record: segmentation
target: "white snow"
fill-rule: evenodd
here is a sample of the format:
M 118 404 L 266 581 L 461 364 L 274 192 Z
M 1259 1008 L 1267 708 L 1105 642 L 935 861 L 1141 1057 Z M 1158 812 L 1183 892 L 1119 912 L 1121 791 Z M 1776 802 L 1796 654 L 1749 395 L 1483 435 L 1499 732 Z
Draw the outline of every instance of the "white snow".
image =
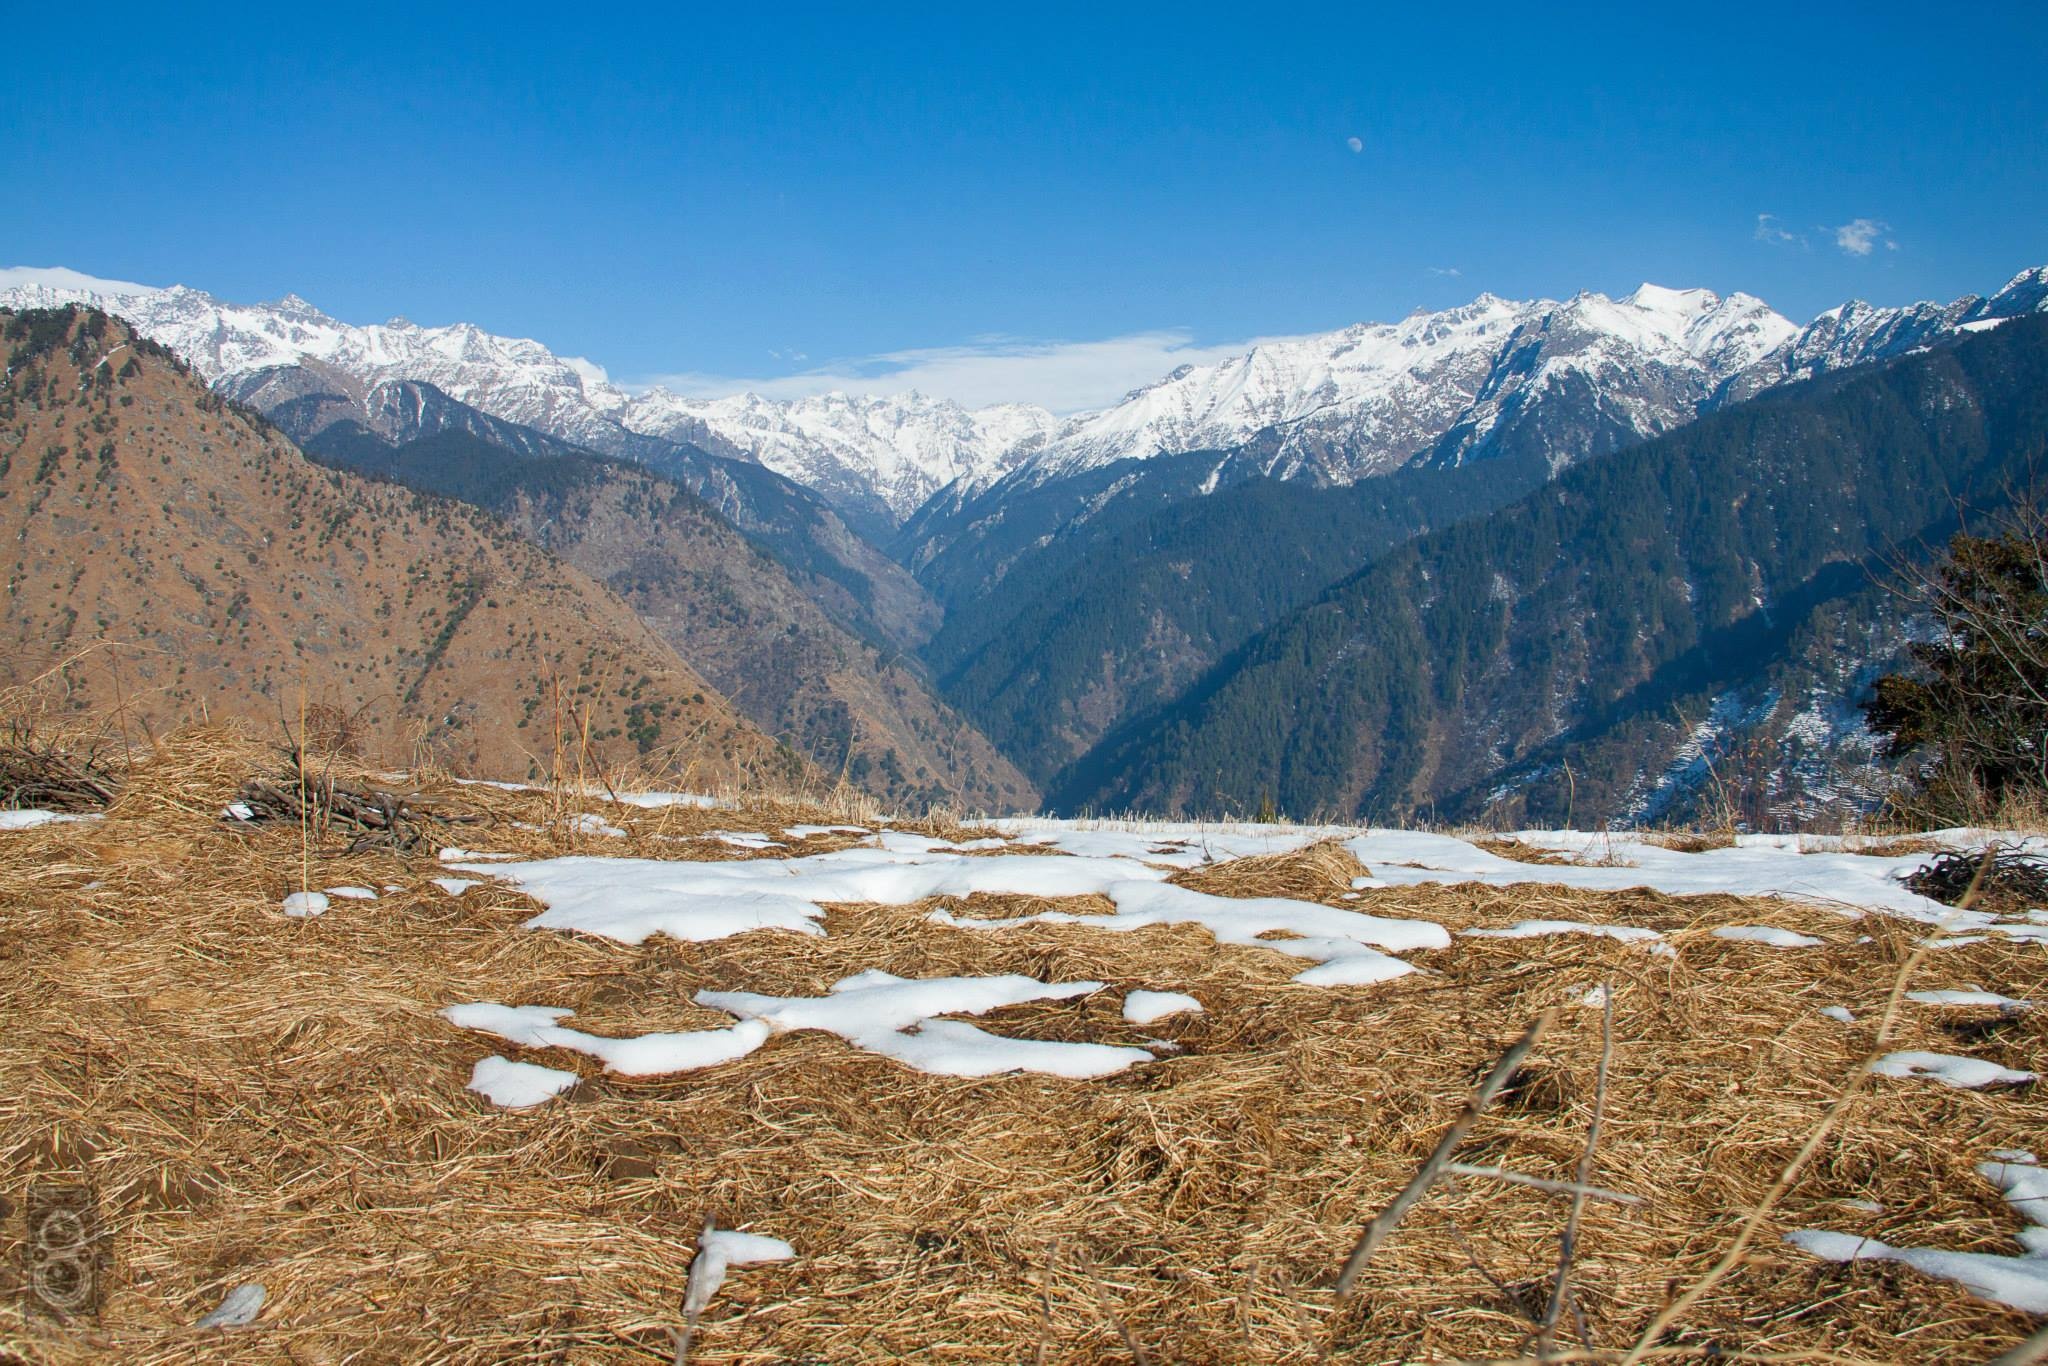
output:
M 1584 387 L 1644 437 L 1690 420 L 1729 383 L 1745 384 L 1739 396 L 1823 370 L 1880 357 L 1954 328 L 1935 304 L 1888 310 L 1846 304 L 1802 330 L 1752 296 L 1646 285 L 1619 299 L 1587 291 L 1567 300 L 1508 301 L 1486 293 L 1459 307 L 1309 336 L 1266 338 L 1223 360 L 1213 347 L 1189 353 L 1211 364 L 1183 365 L 1105 409 L 1063 419 L 1034 404 L 999 402 L 976 408 L 918 392 L 767 395 L 626 391 L 588 358 L 557 355 L 535 340 L 494 335 L 466 322 L 426 328 L 402 319 L 364 327 L 338 321 L 297 297 L 239 306 L 185 286 L 157 289 L 51 267 L 0 270 L 0 306 L 23 308 L 83 302 L 107 309 L 178 353 L 209 381 L 311 362 L 344 373 L 371 403 L 386 385 L 422 381 L 483 412 L 617 455 L 649 435 L 751 460 L 815 490 L 904 517 L 946 486 L 971 495 L 1014 473 L 1021 485 L 1115 461 L 1177 451 L 1237 448 L 1264 430 L 1280 436 L 1266 472 L 1348 483 L 1395 467 L 1454 433 L 1463 444 L 1485 441 L 1504 416 L 1540 403 L 1553 391 Z
M 1353 827 L 1267 825 L 1235 822 L 1193 823 L 1134 820 L 1060 820 L 1034 817 L 1001 819 L 989 823 L 1019 844 L 1046 846 L 1079 856 L 1102 858 L 1115 857 L 1176 868 L 1191 868 L 1246 857 L 1291 852 L 1319 841 L 1356 833 Z
M 1854 1014 L 1846 1007 L 1838 1005 L 1821 1008 L 1819 1013 L 1825 1017 L 1846 1024 L 1852 1024 L 1855 1020 Z
M 684 1305 L 685 1315 L 694 1321 L 724 1283 L 728 1268 L 790 1260 L 796 1255 L 792 1244 L 777 1238 L 732 1230 L 714 1229 L 704 1234 L 701 1238 L 688 1275 Z
M 555 1022 L 571 1013 L 567 1009 L 537 1006 L 510 1007 L 492 1001 L 449 1006 L 440 1013 L 458 1027 L 489 1033 L 521 1045 L 538 1048 L 563 1047 L 601 1060 L 611 1072 L 629 1076 L 656 1076 L 701 1069 L 746 1056 L 760 1047 L 770 1034 L 767 1026 L 747 1021 L 729 1028 L 681 1032 L 660 1032 L 622 1038 L 599 1036 L 561 1026 Z
M 338 886 L 326 888 L 324 894 L 331 899 L 360 900 L 377 900 L 379 895 L 374 890 L 359 886 Z
M 1725 926 L 1711 931 L 1714 937 L 1726 940 L 1755 943 L 1784 948 L 1816 947 L 1826 944 L 1822 939 L 1771 926 Z
M 2048 1171 L 2035 1164 L 2031 1158 L 2021 1159 L 1998 1158 L 1994 1153 L 1995 1160 L 1980 1164 L 1977 1171 L 1989 1182 L 2000 1190 L 2006 1200 L 2031 1226 L 2021 1231 L 2020 1237 L 2035 1255 L 2048 1255 Z
M 1540 865 L 1505 859 L 1450 836 L 1422 832 L 1373 829 L 1346 845 L 1372 872 L 1354 883 L 1360 887 L 1473 882 L 1494 886 L 1546 884 L 1603 892 L 1646 888 L 1672 895 L 1728 895 L 1796 900 L 1854 914 L 1872 910 L 1954 928 L 1976 928 L 1992 923 L 1993 916 L 1959 911 L 1904 889 L 1898 879 L 1924 865 L 1929 855 L 1880 856 L 1821 850 L 1795 836 L 1739 836 L 1733 846 L 1692 853 L 1676 852 L 1639 837 L 1581 832 L 1522 832 L 1514 837 L 1534 847 L 1570 856 L 1577 861 L 1563 865 Z
M 1202 1003 L 1192 995 L 1176 992 L 1162 992 L 1147 990 L 1133 990 L 1126 996 L 1123 1008 L 1123 1019 L 1135 1024 L 1148 1024 L 1181 1013 L 1201 1013 L 1204 1009 Z
M 784 847 L 780 842 L 772 840 L 765 836 L 754 832 L 719 831 L 711 832 L 704 837 L 733 846 L 748 849 L 763 849 Z
M 469 889 L 479 884 L 476 880 L 444 877 L 438 877 L 429 880 L 451 897 L 459 897 Z
M 1265 949 L 1322 964 L 1298 974 L 1295 980 L 1314 985 L 1356 984 L 1381 981 L 1413 971 L 1412 965 L 1375 949 L 1398 951 L 1447 947 L 1451 939 L 1442 927 L 1427 921 L 1382 918 L 1347 909 L 1287 899 L 1219 897 L 1164 883 L 1117 881 L 1098 888 L 1117 906 L 1113 915 L 1049 911 L 1005 919 L 968 918 L 945 911 L 933 912 L 934 921 L 960 928 L 994 930 L 1036 923 L 1085 925 L 1122 933 L 1158 925 L 1191 924 L 1205 928 L 1220 943 Z
M 851 825 L 814 825 L 804 824 L 785 828 L 782 832 L 786 839 L 803 840 L 828 834 L 843 833 L 865 835 L 870 833 L 866 827 Z
M 1987 1006 L 2010 1010 L 2030 1009 L 2034 1002 L 1976 988 L 1910 991 L 1906 994 L 1908 999 L 1920 1003 L 1939 1006 Z
M 1980 1164 L 1978 1173 L 1999 1189 L 2027 1224 L 2017 1235 L 2026 1251 L 2018 1256 L 1895 1247 L 1876 1240 L 1822 1230 L 1796 1230 L 1785 1235 L 1787 1241 L 1821 1260 L 1836 1262 L 1883 1260 L 1900 1262 L 1933 1277 L 1956 1282 L 1977 1296 L 2027 1312 L 2048 1314 L 2048 1172 L 2030 1162 L 1997 1161 Z
M 715 809 L 727 807 L 731 804 L 721 798 L 704 794 L 681 792 L 639 792 L 619 794 L 617 799 L 620 804 L 645 809 L 661 809 L 671 807 L 688 807 L 700 809 Z
M 1032 1001 L 1066 999 L 1103 989 L 1100 982 L 1047 983 L 1022 975 L 906 979 L 874 969 L 838 980 L 825 997 L 777 997 L 737 991 L 699 991 L 694 1000 L 778 1032 L 819 1030 L 837 1035 L 858 1048 L 887 1056 L 923 1072 L 976 1078 L 1018 1070 L 1081 1079 L 1105 1075 L 1152 1058 L 1148 1050 L 1095 1044 L 1017 1040 L 995 1036 L 963 1022 L 935 1019 L 942 1014 L 982 1014 L 1005 1006 Z
M 1647 942 L 1663 940 L 1662 932 L 1644 927 L 1596 924 L 1578 921 L 1549 919 L 1529 919 L 1501 928 L 1473 928 L 1460 931 L 1461 936 L 1518 939 L 1562 935 L 1582 935 L 1609 938 L 1624 942 Z
M 1645 285 L 1621 300 L 1587 292 L 1567 301 L 1512 302 L 1487 294 L 1457 308 L 1318 335 L 1269 339 L 1217 363 L 1184 367 L 1106 410 L 1077 417 L 1047 437 L 1026 466 L 1033 480 L 1168 452 L 1233 449 L 1263 430 L 1280 433 L 1279 469 L 1320 469 L 1342 483 L 1400 464 L 1456 428 L 1482 435 L 1506 412 L 1537 399 L 1551 386 L 1577 376 L 1635 408 L 1635 424 L 1644 436 L 1687 420 L 1716 385 L 1787 343 L 1798 330 L 1755 298 Z
M 1872 1071 L 1881 1076 L 1932 1080 L 1951 1087 L 1970 1089 L 2026 1083 L 2036 1079 L 2036 1073 L 2006 1068 L 1986 1060 L 1922 1051 L 1905 1051 L 1887 1055 L 1872 1065 Z
M 33 808 L 0 810 L 0 831 L 16 831 L 33 829 L 52 824 L 77 822 L 98 817 L 74 813 L 65 813 Z
M 575 833 L 592 834 L 623 839 L 628 834 L 625 830 L 607 821 L 602 817 L 593 813 L 579 813 L 568 819 L 569 828 Z
M 329 897 L 321 892 L 302 891 L 288 894 L 282 901 L 281 907 L 284 914 L 291 917 L 307 917 L 320 915 L 329 908 Z
M 1048 856 L 982 858 L 856 848 L 798 858 L 687 862 L 573 856 L 527 863 L 458 865 L 462 870 L 509 880 L 548 909 L 527 923 L 530 927 L 580 931 L 636 945 L 656 933 L 687 941 L 712 940 L 767 927 L 819 934 L 824 903 L 908 904 L 939 895 L 965 896 L 978 892 L 1062 897 L 1100 893 L 1129 880 L 1164 877 L 1164 873 L 1122 860 Z
M 1831 1262 L 1880 1260 L 1900 1262 L 1935 1278 L 1956 1282 L 1977 1296 L 2027 1312 L 2048 1314 L 2048 1259 L 1895 1247 L 1875 1239 L 1821 1230 L 1798 1230 L 1785 1234 L 1786 1241 L 1819 1259 Z
M 468 1088 L 481 1094 L 493 1104 L 507 1108 L 528 1108 L 539 1105 L 574 1086 L 580 1078 L 576 1072 L 509 1060 L 499 1055 L 491 1055 L 475 1063 Z

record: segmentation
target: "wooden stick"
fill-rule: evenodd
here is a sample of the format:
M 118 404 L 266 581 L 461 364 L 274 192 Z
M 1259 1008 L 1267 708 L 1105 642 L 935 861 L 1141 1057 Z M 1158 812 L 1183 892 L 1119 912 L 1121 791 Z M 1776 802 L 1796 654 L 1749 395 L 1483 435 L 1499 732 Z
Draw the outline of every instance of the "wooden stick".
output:
M 1451 1155 L 1554 1020 L 1557 1012 L 1554 1007 L 1540 1015 L 1494 1065 L 1432 1153 L 1403 1190 L 1363 1231 L 1338 1277 L 1336 1293 L 1340 1300 L 1348 1296 L 1361 1270 L 1381 1242 L 1393 1232 L 1410 1208 L 1428 1191 L 1445 1170 Z
M 1560 1240 L 1559 1263 L 1538 1340 L 1538 1355 L 1550 1351 L 1554 1341 L 1556 1328 L 1569 1294 L 1569 1278 L 1576 1250 L 1578 1234 L 1595 1162 L 1595 1154 L 1601 1129 L 1613 1050 L 1614 989 L 1611 980 L 1601 987 L 1603 1009 L 1602 1050 L 1597 1070 L 1596 1091 L 1586 1142 L 1577 1170 L 1577 1185 L 1566 1226 Z
M 1445 1164 L 1444 1172 L 1457 1175 L 1498 1180 L 1556 1194 L 1572 1195 L 1579 1200 L 1590 1199 L 1637 1206 L 1645 1203 L 1641 1197 L 1573 1181 L 1565 1181 L 1533 1176 L 1494 1166 L 1477 1166 L 1453 1162 Z

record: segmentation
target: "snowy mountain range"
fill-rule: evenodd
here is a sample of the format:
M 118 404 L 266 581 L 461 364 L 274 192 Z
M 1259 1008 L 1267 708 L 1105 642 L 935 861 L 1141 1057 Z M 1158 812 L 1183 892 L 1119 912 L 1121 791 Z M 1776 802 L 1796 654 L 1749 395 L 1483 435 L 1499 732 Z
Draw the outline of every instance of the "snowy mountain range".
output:
M 1567 301 L 1514 302 L 1486 294 L 1460 308 L 1263 345 L 1217 365 L 1184 369 L 1103 412 L 1077 419 L 1033 455 L 1032 465 L 1040 479 L 1161 452 L 1232 449 L 1268 431 L 1278 438 L 1268 458 L 1281 475 L 1310 471 L 1344 484 L 1425 458 L 1459 464 L 1510 412 L 1578 379 L 1617 399 L 1637 435 L 1652 435 L 1688 418 L 1719 385 L 1789 341 L 1800 329 L 1751 296 L 1667 290 L 1647 284 L 1620 300 L 1589 292 Z
M 388 381 L 424 382 L 483 412 L 614 456 L 645 456 L 653 443 L 687 445 L 756 462 L 874 520 L 900 523 L 940 489 L 972 494 L 1004 480 L 1024 487 L 1126 459 L 1255 444 L 1266 474 L 1348 483 L 1408 465 L 1455 465 L 1490 455 L 1511 439 L 1534 444 L 1553 468 L 1681 424 L 1714 406 L 1828 370 L 1901 353 L 1946 335 L 2048 307 L 2048 266 L 2022 272 L 1995 295 L 1885 309 L 1851 302 L 1801 328 L 1749 295 L 1643 286 L 1619 300 L 1588 292 L 1563 301 L 1516 302 L 1485 294 L 1463 307 L 1260 345 L 1221 364 L 1182 368 L 1107 409 L 1062 420 L 1029 404 L 975 409 L 917 394 L 770 399 L 747 393 L 711 400 L 617 387 L 599 365 L 465 324 L 428 328 L 400 319 L 368 327 L 341 323 L 296 296 L 242 306 L 181 285 L 161 290 L 54 269 L 0 270 L 0 308 L 89 303 L 116 314 L 181 355 L 211 382 L 310 363 L 352 379 L 367 397 Z

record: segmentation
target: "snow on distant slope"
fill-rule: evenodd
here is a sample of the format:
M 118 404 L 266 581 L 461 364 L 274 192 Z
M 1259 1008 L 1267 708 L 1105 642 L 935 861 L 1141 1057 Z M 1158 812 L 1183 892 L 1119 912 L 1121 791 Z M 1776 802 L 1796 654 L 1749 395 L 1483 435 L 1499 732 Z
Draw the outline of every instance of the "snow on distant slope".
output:
M 1184 368 L 1110 409 L 1076 419 L 1046 442 L 1030 463 L 1036 477 L 1049 478 L 1120 460 L 1181 451 L 1234 448 L 1270 431 L 1279 438 L 1273 464 L 1279 473 L 1313 472 L 1339 483 L 1377 474 L 1426 456 L 1454 464 L 1480 444 L 1503 415 L 1578 377 L 1618 402 L 1638 435 L 1649 436 L 1690 418 L 1718 384 L 1786 343 L 1799 329 L 1753 297 L 1645 285 L 1619 301 L 1588 292 L 1567 301 L 1514 302 L 1486 294 L 1459 308 L 1264 345 L 1217 365 Z
M 787 477 L 840 500 L 870 497 L 880 500 L 894 520 L 906 517 L 940 488 L 959 480 L 971 488 L 982 488 L 1009 471 L 1012 451 L 1058 426 L 1051 412 L 1030 405 L 1008 404 L 970 411 L 951 401 L 922 395 L 860 396 L 836 393 L 779 402 L 749 393 L 711 400 L 682 398 L 658 387 L 631 400 L 623 420 L 635 431 L 750 458 Z
M 269 303 L 237 305 L 180 285 L 165 289 L 99 279 L 61 268 L 0 269 L 0 307 L 28 308 L 87 303 L 122 317 L 187 360 L 208 381 L 314 361 L 357 380 L 365 391 L 390 381 L 424 381 L 485 413 L 611 454 L 632 454 L 634 434 L 699 445 L 719 454 L 752 460 L 844 503 L 878 505 L 894 518 L 905 516 L 937 489 L 962 478 L 976 488 L 1008 471 L 1007 453 L 1057 425 L 1050 412 L 1025 405 L 1001 405 L 976 412 L 916 394 L 886 397 L 831 395 L 783 402 L 746 394 L 715 400 L 686 400 L 659 388 L 634 397 L 612 383 L 603 368 L 583 358 L 557 356 L 537 341 L 494 335 L 467 323 L 427 328 L 401 318 L 370 327 L 341 323 L 294 294 Z
M 85 283 L 48 279 L 0 290 L 0 306 L 24 308 L 86 303 L 123 317 L 145 335 L 175 351 L 208 381 L 316 360 L 356 379 L 366 388 L 391 380 L 424 381 L 487 413 L 600 449 L 614 449 L 624 429 L 615 419 L 629 398 L 589 362 L 559 358 L 535 340 L 500 337 L 466 323 L 428 329 L 401 318 L 380 325 L 356 326 L 335 320 L 296 295 L 253 305 L 232 304 L 185 286 L 157 289 L 97 281 Z M 70 276 L 72 272 L 36 271 L 44 277 Z
M 1484 456 L 1515 432 L 1554 467 L 1687 422 L 1707 408 L 1829 370 L 1899 354 L 1982 320 L 2048 309 L 2048 267 L 2021 272 L 1995 296 L 1883 309 L 1850 302 L 1799 328 L 1751 296 L 1644 285 L 1621 299 L 1585 292 L 1565 301 L 1516 302 L 1485 294 L 1460 308 L 1263 344 L 1219 364 L 1182 368 L 1103 411 L 1061 421 L 1036 406 L 1006 404 L 974 411 L 924 395 L 686 398 L 661 389 L 629 395 L 591 361 L 557 356 L 537 341 L 496 336 L 467 323 L 428 328 L 400 319 L 374 326 L 345 325 L 292 294 L 270 304 L 234 305 L 182 286 L 158 289 L 51 268 L 0 269 L 0 307 L 41 307 L 84 301 L 119 315 L 186 358 L 209 381 L 314 360 L 355 378 L 366 390 L 385 381 L 423 381 L 488 414 L 615 455 L 637 455 L 651 436 L 757 462 L 848 506 L 897 522 L 946 485 L 974 493 L 1013 473 L 1026 485 L 1133 457 L 1256 446 L 1262 472 L 1347 483 L 1410 464 L 1457 464 Z

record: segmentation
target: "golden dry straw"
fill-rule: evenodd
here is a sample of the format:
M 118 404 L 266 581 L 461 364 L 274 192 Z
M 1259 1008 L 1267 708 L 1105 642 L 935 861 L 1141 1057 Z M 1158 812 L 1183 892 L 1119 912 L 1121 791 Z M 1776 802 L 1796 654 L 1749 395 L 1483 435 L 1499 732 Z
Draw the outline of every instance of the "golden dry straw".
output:
M 1584 1154 L 1601 1051 L 1601 1012 L 1580 1004 L 1594 985 L 1613 983 L 1615 1033 L 1596 1183 L 1644 1203 L 1584 1205 L 1570 1287 L 1594 1347 L 1554 1359 L 1615 1360 L 1673 1297 L 1716 1262 L 1871 1049 L 1890 985 L 1925 928 L 1780 902 L 1468 885 L 1375 890 L 1344 900 L 1356 863 L 1336 844 L 1181 874 L 1178 882 L 1225 896 L 1292 896 L 1463 928 L 1550 917 L 1662 929 L 1675 957 L 1600 938 L 1457 939 L 1396 982 L 1331 990 L 1292 983 L 1301 961 L 1177 925 L 1123 934 L 1070 924 L 965 932 L 931 924 L 931 910 L 1004 916 L 1052 904 L 1017 896 L 828 908 L 825 937 L 765 931 L 714 943 L 638 945 L 522 929 L 535 903 L 497 883 L 446 895 L 431 856 L 315 847 L 311 883 L 398 889 L 300 921 L 278 911 L 302 879 L 297 826 L 248 829 L 218 814 L 276 750 L 215 728 L 174 734 L 143 753 L 104 819 L 0 834 L 0 1349 L 34 1362 L 657 1362 L 671 1359 L 692 1250 L 705 1221 L 789 1239 L 797 1260 L 736 1271 L 695 1327 L 692 1362 L 1384 1362 L 1518 1359 L 1535 1349 L 1569 1201 L 1543 1190 L 1454 1175 L 1417 1204 L 1339 1304 L 1332 1281 L 1362 1225 L 1412 1177 L 1491 1063 L 1532 1018 L 1554 1009 L 1558 1020 L 1457 1151 L 1459 1161 L 1571 1184 Z M 1977 1093 L 1875 1078 L 1852 1103 L 1732 1273 L 1704 1293 L 1643 1359 L 1988 1362 L 2039 1325 L 1891 1262 L 1828 1266 L 1780 1244 L 1782 1229 L 1818 1226 L 1915 1246 L 2014 1253 L 2017 1219 L 1973 1168 L 1993 1148 L 2041 1146 L 2048 1124 L 2043 1088 Z M 474 999 L 569 1006 L 575 1026 L 608 1035 L 727 1024 L 691 999 L 703 987 L 808 995 L 870 967 L 910 976 L 1011 972 L 1108 984 L 1092 996 L 1008 1008 L 978 1022 L 1007 1036 L 1129 1044 L 1163 1036 L 1180 1050 L 1105 1080 L 926 1076 L 817 1032 L 782 1035 L 742 1061 L 666 1078 L 618 1078 L 576 1054 L 518 1048 L 447 1025 L 439 1009 Z M 459 837 L 471 849 L 698 859 L 748 857 L 708 834 L 753 829 L 804 853 L 845 846 L 855 835 L 787 839 L 789 824 L 836 824 L 846 813 L 790 800 L 644 810 L 561 791 L 517 792 L 368 773 L 334 761 L 339 782 L 389 786 L 486 818 Z M 94 1321 L 64 1325 L 36 1315 L 21 1293 L 23 1202 L 46 1182 L 91 1187 L 108 1235 L 107 1293 Z M 1889 1044 L 2040 1068 L 2048 1015 L 1908 1006 Z M 2048 998 L 2048 954 L 1998 939 L 1929 954 L 1912 982 Z M 582 1073 L 572 1093 L 530 1113 L 493 1109 L 464 1088 L 473 1062 L 491 1051 Z M 1193 992 L 1208 1009 L 1139 1028 L 1121 1018 L 1123 993 L 1138 987 Z M 224 1332 L 190 1326 L 246 1280 L 270 1293 L 255 1324 Z M 1826 947 L 1795 952 L 1712 937 L 1713 927 L 1761 922 L 1818 936 Z M 626 833 L 607 837 L 567 818 L 587 811 Z

